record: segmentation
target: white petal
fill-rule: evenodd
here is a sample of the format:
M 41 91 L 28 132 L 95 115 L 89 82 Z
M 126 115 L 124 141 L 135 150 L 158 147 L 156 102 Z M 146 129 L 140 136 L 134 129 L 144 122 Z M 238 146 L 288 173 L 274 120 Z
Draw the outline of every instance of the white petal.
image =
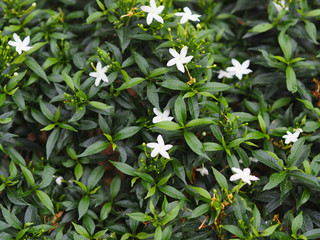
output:
M 244 168 L 243 171 L 244 175 L 249 176 L 251 172 L 252 171 L 248 168 Z
M 159 150 L 160 149 L 156 148 L 154 149 L 153 149 L 151 153 L 151 157 L 153 158 L 157 156 L 159 152 Z
M 89 76 L 94 77 L 96 78 L 96 76 L 97 78 L 99 74 L 96 72 L 91 72 L 90 71 Z
M 230 73 L 235 73 L 237 69 L 238 68 L 232 67 L 228 67 L 227 66 L 226 71 Z
M 183 15 L 181 19 L 180 20 L 180 24 L 185 24 L 188 20 L 188 16 L 187 15 Z
M 153 149 L 158 147 L 159 144 L 154 142 L 150 143 L 148 143 L 147 146 L 148 147 Z
M 163 24 L 164 22 L 162 17 L 156 14 L 153 14 L 153 18 L 157 21 Z
M 242 78 L 242 73 L 240 72 L 236 72 L 235 74 L 238 78 L 239 79 L 241 80 Z
M 170 47 L 169 52 L 174 58 L 180 58 L 180 55 L 175 49 L 171 48 Z
M 242 63 L 242 67 L 246 69 L 247 68 L 248 68 L 250 64 L 250 60 L 247 60 Z
M 23 40 L 22 44 L 25 46 L 27 46 L 30 42 L 30 36 L 28 36 Z
M 108 78 L 104 73 L 101 77 L 102 80 L 107 83 L 109 82 Z
M 153 111 L 157 116 L 162 114 L 157 108 L 153 108 Z
M 169 60 L 167 64 L 167 66 L 172 66 L 176 64 L 177 62 L 176 58 L 172 58 L 174 59 Z
M 150 25 L 152 22 L 153 18 L 153 14 L 152 13 L 148 13 L 147 17 L 147 21 L 146 19 L 148 25 Z
M 241 65 L 236 59 L 232 59 L 231 62 L 232 62 L 233 66 L 237 67 L 241 67 Z
M 164 144 L 165 146 L 164 141 L 161 135 L 158 135 L 157 140 L 159 144 L 159 145 L 164 146 Z
M 187 50 L 188 50 L 187 46 L 185 46 L 181 49 L 180 56 L 181 58 L 185 58 L 187 54 Z
M 164 121 L 160 118 L 162 117 L 157 116 L 153 118 L 152 121 L 154 124 L 159 122 Z
M 164 6 L 163 5 L 159 6 L 156 10 L 155 13 L 159 14 L 164 10 Z
M 155 1 L 156 0 L 150 0 L 150 6 L 152 9 L 156 9 L 157 7 Z
M 234 172 L 238 174 L 242 174 L 244 172 L 242 170 L 238 168 L 233 167 L 230 169 Z
M 165 111 L 164 109 L 163 115 L 167 117 L 168 117 L 170 113 L 170 109 L 166 109 Z
M 14 40 L 18 43 L 22 43 L 22 42 L 19 36 L 15 33 L 13 35 Z
M 140 7 L 142 11 L 146 12 L 150 12 L 151 10 L 152 9 L 148 6 L 142 6 Z
M 185 69 L 182 63 L 181 62 L 177 62 L 176 65 L 179 71 L 181 71 L 183 74 L 185 71 Z
M 170 159 L 170 157 L 168 153 L 164 150 L 160 150 L 159 152 L 164 158 L 169 159 Z
M 11 46 L 16 47 L 17 46 L 17 42 L 11 40 L 7 43 Z
M 188 63 L 192 60 L 193 56 L 187 56 L 189 57 L 185 57 L 184 60 L 183 58 L 181 62 L 184 63 Z
M 21 46 L 18 45 L 16 48 L 16 50 L 19 54 L 19 56 L 22 52 Z
M 184 16 L 185 14 L 186 13 L 179 12 L 174 14 L 176 15 L 174 16 Z
M 101 78 L 102 77 L 98 76 L 95 81 L 95 86 L 98 86 L 100 84 Z
M 257 177 L 252 175 L 250 177 L 249 175 L 249 179 L 252 181 L 254 181 L 261 180 Z
M 230 177 L 230 181 L 235 181 L 241 178 L 241 175 L 239 174 L 235 174 Z
M 170 144 L 168 144 L 164 146 L 163 149 L 164 150 L 166 151 L 172 148 L 174 146 Z
M 198 18 L 202 15 L 191 15 L 189 18 L 189 20 L 194 21 L 200 21 Z

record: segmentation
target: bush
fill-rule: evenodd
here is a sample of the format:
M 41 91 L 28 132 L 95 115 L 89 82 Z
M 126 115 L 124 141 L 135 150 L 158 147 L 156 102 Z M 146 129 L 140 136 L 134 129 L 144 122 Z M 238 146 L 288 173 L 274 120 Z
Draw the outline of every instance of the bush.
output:
M 273 0 L 175 0 L 97 0 L 21 1 L 5 0 L 0 3 L 0 42 L 0 144 L 1 152 L 0 173 L 0 239 L 52 239 L 56 240 L 115 239 L 320 239 L 319 179 L 320 163 L 320 97 L 318 35 L 320 12 L 320 1 L 294 0 L 287 1 Z

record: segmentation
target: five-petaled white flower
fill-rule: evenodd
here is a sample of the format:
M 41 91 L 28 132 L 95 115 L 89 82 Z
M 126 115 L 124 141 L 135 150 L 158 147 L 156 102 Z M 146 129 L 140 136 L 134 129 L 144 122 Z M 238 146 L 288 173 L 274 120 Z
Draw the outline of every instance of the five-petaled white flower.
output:
M 278 12 L 279 12 L 283 9 L 285 9 L 287 12 L 289 8 L 288 5 L 286 8 L 286 5 L 285 0 L 281 0 L 277 2 L 274 1 L 273 4 Z
M 183 24 L 187 22 L 188 20 L 195 21 L 201 21 L 198 18 L 202 16 L 197 14 L 192 14 L 191 10 L 187 7 L 185 7 L 183 8 L 184 12 L 175 13 L 176 16 L 182 16 L 181 20 L 180 18 L 180 23 Z
M 159 109 L 153 108 L 153 112 L 157 115 L 153 118 L 152 122 L 155 123 L 156 123 L 164 121 L 172 121 L 173 117 L 169 117 L 170 111 L 169 109 L 164 110 L 164 112 L 163 113 L 158 110 Z
M 147 19 L 147 24 L 150 25 L 153 19 L 154 19 L 159 22 L 163 24 L 163 18 L 160 16 L 158 15 L 164 10 L 164 6 L 161 6 L 157 7 L 155 1 L 156 0 L 150 0 L 150 7 L 148 6 L 141 6 L 141 10 L 145 12 L 148 12 Z
M 27 36 L 22 42 L 19 36 L 15 33 L 14 32 L 13 37 L 15 41 L 10 40 L 8 43 L 10 45 L 16 48 L 16 50 L 19 54 L 19 56 L 22 52 L 23 51 L 27 51 L 31 49 L 33 47 L 28 45 L 30 42 L 30 36 Z
M 202 176 L 210 174 L 209 173 L 207 169 L 207 167 L 206 169 L 203 165 L 201 168 L 196 169 L 196 171 L 198 171 Z
M 61 185 L 62 183 L 63 177 L 62 176 L 58 176 L 60 177 L 56 178 L 56 180 L 55 180 L 58 185 Z
M 249 168 L 244 168 L 242 172 L 242 170 L 238 168 L 232 167 L 232 171 L 236 173 L 230 177 L 230 181 L 235 181 L 239 179 L 240 179 L 244 182 L 249 184 L 250 185 L 251 185 L 251 181 L 256 181 L 260 179 L 256 176 L 250 175 L 251 171 Z
M 193 57 L 194 56 L 186 56 L 187 52 L 187 46 L 184 46 L 181 50 L 180 54 L 175 50 L 172 48 L 169 49 L 170 54 L 174 57 L 174 58 L 168 61 L 167 66 L 171 66 L 176 65 L 179 71 L 183 72 L 183 73 L 185 72 L 185 68 L 184 68 L 183 64 L 190 62 Z
M 295 131 L 297 132 L 292 133 L 289 131 L 287 131 L 287 135 L 283 135 L 285 136 L 281 137 L 287 139 L 285 140 L 285 144 L 289 144 L 290 142 L 294 142 L 293 143 L 297 141 L 300 133 L 300 131 Z
M 102 68 L 102 65 L 100 61 L 97 63 L 96 70 L 95 72 L 91 72 L 90 71 L 89 76 L 94 77 L 96 78 L 95 82 L 95 86 L 98 86 L 100 84 L 101 78 L 104 82 L 108 82 L 109 81 L 108 78 L 105 73 L 109 67 L 109 65 Z
M 153 149 L 151 153 L 151 157 L 156 157 L 159 153 L 165 158 L 170 159 L 170 157 L 168 153 L 167 154 L 167 150 L 171 149 L 173 146 L 169 144 L 167 145 L 166 146 L 161 135 L 158 135 L 157 139 L 158 143 L 154 142 L 146 144 L 148 145 L 146 146 Z
M 228 67 L 226 70 L 227 72 L 232 73 L 232 74 L 237 76 L 241 81 L 243 75 L 247 74 L 253 71 L 250 69 L 248 69 L 250 62 L 250 60 L 248 60 L 244 61 L 241 65 L 236 59 L 232 59 L 231 61 L 233 65 L 232 67 Z
M 233 78 L 234 74 L 232 72 L 228 72 L 223 70 L 219 70 L 218 80 L 219 79 L 220 79 L 224 77 L 229 78 Z

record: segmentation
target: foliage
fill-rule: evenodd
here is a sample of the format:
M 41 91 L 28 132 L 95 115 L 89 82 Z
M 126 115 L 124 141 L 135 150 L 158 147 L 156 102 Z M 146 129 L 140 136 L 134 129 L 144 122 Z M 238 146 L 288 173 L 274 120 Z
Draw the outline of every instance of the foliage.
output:
M 46 0 L 0 0 L 0 196 L 0 238 L 9 240 L 30 239 L 78 240 L 87 239 L 275 239 L 320 239 L 320 211 L 318 201 L 320 197 L 320 121 L 319 43 L 320 0 L 278 0 L 118 0 L 60 0 L 53 3 Z M 14 34 L 18 35 L 24 45 L 20 55 L 12 43 Z M 30 44 L 24 41 L 30 35 Z

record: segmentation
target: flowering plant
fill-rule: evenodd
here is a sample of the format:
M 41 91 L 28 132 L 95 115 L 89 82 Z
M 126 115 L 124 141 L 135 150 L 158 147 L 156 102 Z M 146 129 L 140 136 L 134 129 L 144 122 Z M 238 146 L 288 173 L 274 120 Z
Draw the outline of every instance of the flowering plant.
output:
M 320 129 L 319 31 L 320 1 L 294 0 L 237 1 L 215 0 L 198 1 L 150 0 L 122 0 L 54 1 L 17 1 L 5 0 L 0 3 L 0 239 L 108 240 L 145 239 L 165 240 L 172 239 L 262 239 L 320 239 L 319 207 L 320 177 L 319 133 Z

